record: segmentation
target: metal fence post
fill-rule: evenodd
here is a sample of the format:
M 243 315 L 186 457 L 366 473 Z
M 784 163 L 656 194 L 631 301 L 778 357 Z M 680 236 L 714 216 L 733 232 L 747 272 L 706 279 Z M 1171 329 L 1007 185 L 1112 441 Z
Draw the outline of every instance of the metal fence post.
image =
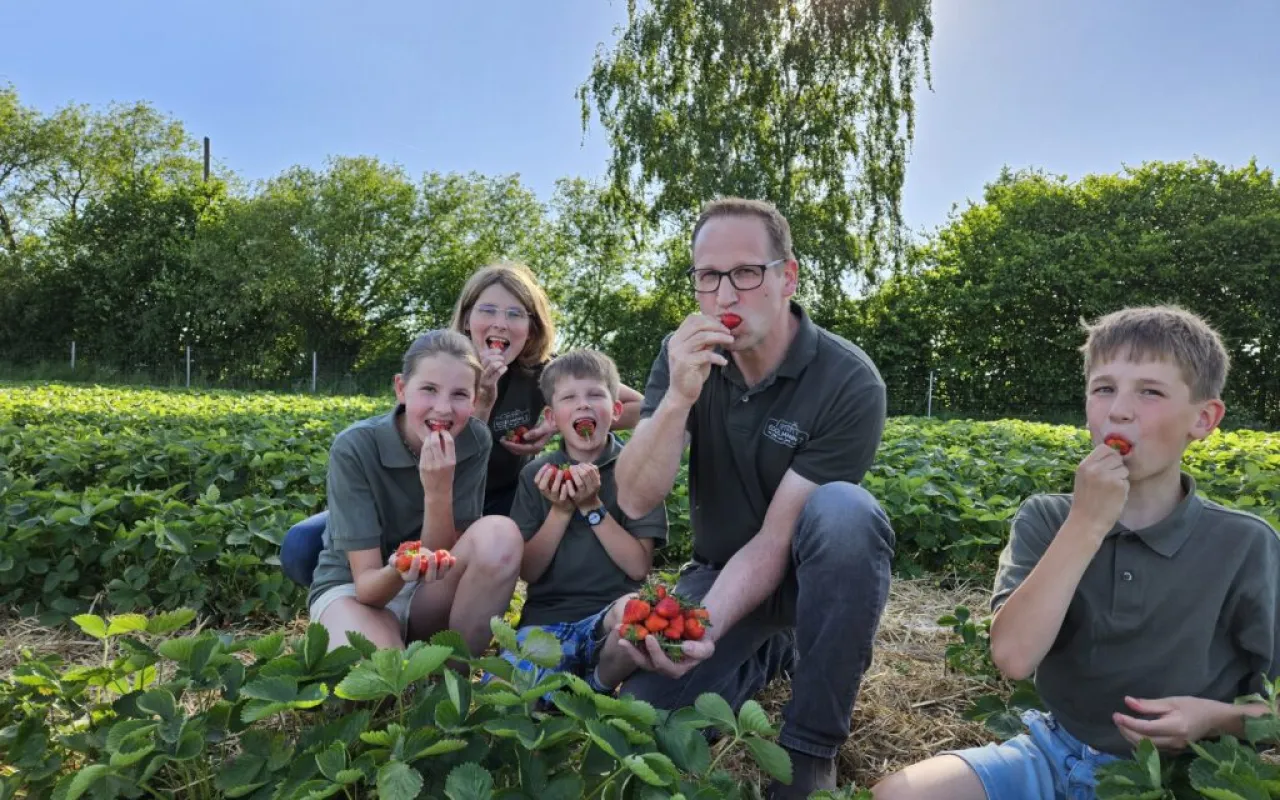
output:
M 318 359 L 317 352 L 313 350 L 312 357 L 311 390 L 314 395 L 317 389 L 317 375 Z
M 191 371 L 191 349 L 190 345 L 186 345 L 186 388 L 190 389 Z
M 934 377 L 935 373 L 932 369 L 929 375 L 929 379 L 927 399 L 927 417 L 931 417 L 932 395 L 934 384 Z
M 70 362 L 70 367 L 72 371 L 74 371 L 76 362 L 76 343 L 73 339 L 71 343 Z

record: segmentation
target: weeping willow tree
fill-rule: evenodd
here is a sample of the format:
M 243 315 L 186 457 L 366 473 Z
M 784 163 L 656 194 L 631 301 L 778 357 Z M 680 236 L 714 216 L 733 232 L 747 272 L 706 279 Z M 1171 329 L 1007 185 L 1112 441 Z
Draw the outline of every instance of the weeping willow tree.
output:
M 928 78 L 927 46 L 932 33 L 929 0 L 651 0 L 643 4 L 629 0 L 627 21 L 612 49 L 598 50 L 589 77 L 579 90 L 585 132 L 595 111 L 611 142 L 609 181 L 618 201 L 634 207 L 650 225 L 682 233 L 703 201 L 731 194 L 773 201 L 790 220 L 805 279 L 801 292 L 821 318 L 836 308 L 850 283 L 874 281 L 880 270 L 900 264 L 904 252 L 900 202 L 909 145 L 914 133 L 913 91 L 921 74 Z

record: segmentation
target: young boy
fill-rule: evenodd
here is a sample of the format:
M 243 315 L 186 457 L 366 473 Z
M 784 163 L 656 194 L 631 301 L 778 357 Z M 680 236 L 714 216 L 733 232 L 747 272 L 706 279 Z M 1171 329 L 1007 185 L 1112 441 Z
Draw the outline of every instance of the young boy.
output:
M 1176 751 L 1199 739 L 1243 732 L 1243 717 L 1262 713 L 1263 706 L 1232 705 L 1235 698 L 1261 690 L 1261 676 L 1274 677 L 1280 664 L 1280 538 L 1264 520 L 1197 497 L 1194 480 L 1180 469 L 1182 454 L 1190 442 L 1206 438 L 1221 421 L 1228 358 L 1218 334 L 1198 317 L 1171 306 L 1118 310 L 1089 327 L 1084 351 L 1087 425 L 1095 447 L 1076 470 L 1073 495 L 1033 495 L 1020 508 L 1000 560 L 993 593 L 992 658 L 1010 679 L 1032 676 L 1049 713 L 1029 712 L 1022 717 L 1030 731 L 1005 742 L 941 755 L 894 774 L 873 789 L 879 799 L 927 798 L 1011 800 L 1094 797 L 1096 767 L 1127 756 L 1144 737 L 1163 750 Z
M 655 544 L 667 538 L 667 517 L 663 504 L 638 520 L 627 519 L 617 507 L 614 465 L 622 445 L 610 429 L 622 414 L 618 368 L 606 354 L 578 349 L 557 357 L 543 369 L 539 387 L 549 403 L 547 413 L 562 436 L 562 449 L 541 456 L 522 469 L 511 514 L 526 541 L 520 574 L 528 587 L 517 636 L 521 642 L 537 626 L 560 639 L 564 660 L 558 669 L 582 676 L 597 691 L 610 691 L 630 668 L 624 653 L 618 652 L 619 664 L 600 663 L 603 642 L 620 621 L 620 611 L 610 612 L 615 601 L 639 588 L 650 570 Z M 501 656 L 522 669 L 542 671 L 505 650 Z

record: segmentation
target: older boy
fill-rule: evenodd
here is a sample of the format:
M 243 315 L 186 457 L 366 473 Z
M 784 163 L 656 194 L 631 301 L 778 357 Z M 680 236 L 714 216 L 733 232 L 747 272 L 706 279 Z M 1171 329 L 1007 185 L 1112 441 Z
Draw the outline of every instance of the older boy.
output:
M 1029 732 L 1000 744 L 949 753 L 910 767 L 886 779 L 873 790 L 877 799 L 942 798 L 955 799 L 1094 798 L 1095 767 L 1129 754 L 1144 737 L 1163 750 L 1176 751 L 1201 738 L 1242 734 L 1244 716 L 1262 713 L 1263 707 L 1232 705 L 1235 698 L 1259 690 L 1261 676 L 1274 677 L 1280 660 L 1280 538 L 1264 520 L 1197 497 L 1194 480 L 1180 468 L 1187 445 L 1208 436 L 1221 421 L 1228 357 L 1217 333 L 1198 317 L 1174 307 L 1129 308 L 1106 316 L 1089 328 L 1084 353 L 1087 425 L 1096 448 L 1077 467 L 1073 495 L 1033 495 L 1021 507 L 1001 559 L 993 593 L 992 653 L 997 666 L 1011 679 L 1032 676 L 1049 713 L 1030 712 L 1023 716 Z
M 521 641 L 534 626 L 550 632 L 561 641 L 564 659 L 559 669 L 576 673 L 599 691 L 609 691 L 629 669 L 626 653 L 615 654 L 622 668 L 600 663 L 602 643 L 619 621 L 620 612 L 610 614 L 611 603 L 639 588 L 651 568 L 655 544 L 667 538 L 667 513 L 661 504 L 639 519 L 629 519 L 617 508 L 614 466 L 622 445 L 610 429 L 622 414 L 617 366 L 606 354 L 580 349 L 557 357 L 542 371 L 541 390 L 549 402 L 548 415 L 562 436 L 562 449 L 543 455 L 523 468 L 511 514 L 526 541 L 520 575 L 529 586 L 517 636 Z M 502 656 L 522 669 L 538 669 L 506 651 Z

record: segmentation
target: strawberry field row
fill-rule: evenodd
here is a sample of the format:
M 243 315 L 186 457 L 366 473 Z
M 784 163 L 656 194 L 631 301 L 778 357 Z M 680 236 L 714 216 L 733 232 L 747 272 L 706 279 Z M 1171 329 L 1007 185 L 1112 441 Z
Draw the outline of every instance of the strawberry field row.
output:
M 302 593 L 282 578 L 277 562 L 280 542 L 289 525 L 324 506 L 327 449 L 334 435 L 348 424 L 387 407 L 387 401 L 369 398 L 323 398 L 220 392 L 197 394 L 127 389 L 0 386 L 0 603 L 57 622 L 96 603 L 116 611 L 189 606 L 222 619 L 266 614 L 290 617 L 301 609 Z M 886 508 L 897 534 L 897 569 L 908 574 L 955 567 L 970 572 L 990 568 L 1021 500 L 1036 491 L 1070 491 L 1074 468 L 1090 447 L 1086 434 L 1078 428 L 1016 421 L 979 422 L 897 418 L 889 421 L 877 460 L 863 482 Z M 1243 431 L 1217 434 L 1189 450 L 1186 466 L 1209 498 L 1253 511 L 1280 525 L 1280 435 Z M 688 498 L 683 479 L 667 500 L 672 540 L 661 556 L 670 567 L 689 552 Z

